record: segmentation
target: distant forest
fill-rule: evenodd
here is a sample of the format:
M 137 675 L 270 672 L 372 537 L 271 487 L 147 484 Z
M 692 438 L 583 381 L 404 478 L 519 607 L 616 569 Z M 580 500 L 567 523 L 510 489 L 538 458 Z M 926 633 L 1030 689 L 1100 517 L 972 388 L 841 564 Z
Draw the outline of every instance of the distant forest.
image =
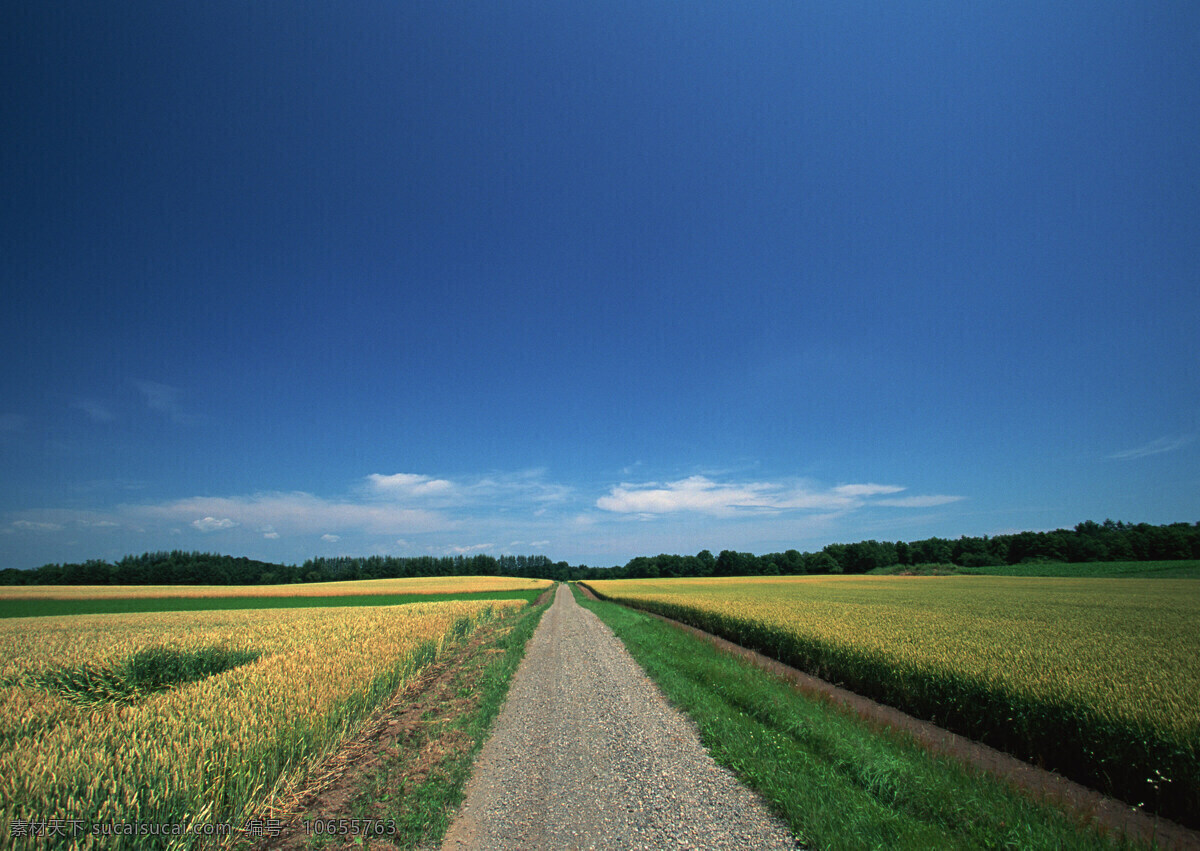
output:
M 707 549 L 694 556 L 665 555 L 636 557 L 621 568 L 610 570 L 586 569 L 580 578 L 767 575 L 784 574 L 855 574 L 895 565 L 951 564 L 968 568 L 1043 562 L 1163 561 L 1200 558 L 1200 524 L 1177 523 L 1165 525 L 1133 524 L 1107 520 L 1102 523 L 1088 521 L 1076 525 L 1073 530 L 1060 529 L 1050 532 L 1026 532 L 988 537 L 932 538 L 906 542 L 868 540 L 850 544 L 833 543 L 814 553 L 790 550 L 762 555 L 725 550 L 715 557 Z
M 296 567 L 216 554 L 176 551 L 127 556 L 114 563 L 94 559 L 80 564 L 49 564 L 31 570 L 0 569 L 0 585 L 104 585 L 173 584 L 252 585 L 406 577 L 469 575 L 500 575 L 561 580 L 597 578 L 861 573 L 895 565 L 950 564 L 967 568 L 1045 562 L 1161 561 L 1200 558 L 1200 523 L 1134 524 L 1106 520 L 1102 523 L 1087 521 L 1067 530 L 949 539 L 935 537 L 909 542 L 866 541 L 831 544 L 814 553 L 795 550 L 761 555 L 724 550 L 716 556 L 706 549 L 695 555 L 637 556 L 622 567 L 591 567 L 552 561 L 544 555 L 423 557 L 347 557 L 310 559 Z
M 473 575 L 500 575 L 535 578 L 557 578 L 570 569 L 565 561 L 554 565 L 545 555 L 492 557 L 488 555 L 442 557 L 346 557 L 309 559 L 300 566 L 284 565 L 225 555 L 197 552 L 162 551 L 127 556 L 114 563 L 101 560 L 90 560 L 81 564 L 49 564 L 30 570 L 0 569 L 0 585 L 189 585 L 193 584 L 226 585 L 276 584 L 409 577 Z

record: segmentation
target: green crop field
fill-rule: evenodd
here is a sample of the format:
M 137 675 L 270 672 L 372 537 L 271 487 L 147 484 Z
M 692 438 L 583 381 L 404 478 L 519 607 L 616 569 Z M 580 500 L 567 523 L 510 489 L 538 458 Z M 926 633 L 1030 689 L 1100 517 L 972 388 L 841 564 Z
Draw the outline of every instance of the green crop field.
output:
M 375 606 L 459 600 L 519 600 L 532 603 L 551 583 L 547 580 L 486 576 L 431 577 L 257 586 L 20 586 L 0 587 L 0 619 L 45 616 L 116 613 L 293 608 Z
M 1136 804 L 1195 826 L 1200 806 L 1200 581 L 1167 579 L 857 576 L 593 581 L 586 583 L 603 596 L 685 621 L 1050 768 Z

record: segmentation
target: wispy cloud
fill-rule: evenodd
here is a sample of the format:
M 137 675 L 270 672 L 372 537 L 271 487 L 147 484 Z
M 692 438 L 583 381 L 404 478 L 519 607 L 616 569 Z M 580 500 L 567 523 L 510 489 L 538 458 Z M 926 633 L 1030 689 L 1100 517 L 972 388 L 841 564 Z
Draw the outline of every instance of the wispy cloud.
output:
M 179 389 L 168 385 L 150 381 L 135 381 L 135 385 L 142 394 L 147 408 L 165 416 L 172 422 L 182 424 L 191 424 L 197 421 L 197 417 L 185 412 L 182 403 L 183 392 Z
M 329 500 L 304 492 L 266 493 L 237 497 L 191 497 L 162 504 L 126 507 L 125 511 L 137 517 L 189 523 L 202 531 L 233 528 L 232 525 L 213 525 L 227 519 L 230 523 L 293 533 L 309 533 L 321 529 L 351 530 L 392 535 L 402 533 L 450 528 L 454 523 L 436 512 L 399 506 Z
M 888 494 L 903 491 L 905 487 L 889 485 L 880 485 L 871 483 L 853 484 L 840 485 L 832 489 L 832 493 L 842 497 L 868 497 L 883 494 Z
M 19 530 L 32 531 L 57 531 L 61 530 L 65 527 L 60 523 L 23 520 L 16 520 L 11 523 L 12 527 Z
M 611 488 L 609 494 L 598 499 L 595 504 L 599 508 L 611 512 L 655 515 L 683 511 L 693 511 L 710 514 L 728 514 L 747 509 L 770 509 L 776 507 L 777 495 L 772 492 L 776 487 L 766 483 L 719 484 L 704 476 L 695 475 L 678 481 L 664 483 L 652 482 L 638 484 L 622 483 Z
M 392 475 L 371 474 L 367 478 L 374 491 L 391 497 L 412 498 L 449 495 L 455 492 L 455 487 L 450 481 L 419 474 L 403 473 L 390 474 Z
M 228 517 L 220 518 L 216 518 L 212 516 L 206 516 L 192 521 L 191 525 L 195 528 L 203 532 L 208 532 L 234 528 L 240 524 Z
M 876 500 L 873 504 L 885 506 L 907 508 L 922 508 L 938 506 L 962 501 L 966 497 L 951 495 L 915 495 L 904 497 Z
M 537 503 L 542 504 L 560 503 L 570 499 L 574 489 L 565 484 L 548 481 L 545 470 L 538 468 L 508 473 L 492 473 L 465 483 L 464 490 L 466 497 L 476 500 L 493 502 L 499 500 Z
M 305 559 L 321 541 L 349 552 L 469 554 L 532 551 L 560 558 L 585 551 L 589 560 L 606 553 L 632 555 L 641 552 L 695 551 L 707 547 L 761 550 L 794 546 L 817 535 L 831 535 L 853 515 L 856 529 L 872 521 L 871 508 L 920 509 L 957 502 L 964 497 L 942 494 L 909 494 L 903 485 L 865 481 L 826 485 L 806 479 L 697 475 L 666 481 L 624 482 L 585 497 L 572 487 L 553 481 L 541 470 L 473 476 L 438 476 L 415 472 L 370 474 L 352 482 L 345 496 L 327 497 L 301 491 L 225 496 L 197 496 L 158 502 L 118 504 L 104 510 L 40 509 L 10 514 L 0 529 L 9 541 L 53 542 L 58 532 L 91 547 L 134 551 L 179 547 L 180 536 L 189 536 L 199 545 L 277 559 L 281 553 Z M 896 510 L 878 513 L 895 518 Z
M 88 418 L 94 422 L 106 423 L 115 421 L 117 418 L 115 413 L 104 403 L 89 399 L 78 399 L 72 403 L 72 407 L 82 411 Z
M 367 476 L 364 492 L 375 499 L 437 507 L 505 504 L 511 506 L 526 504 L 542 505 L 564 501 L 570 497 L 572 489 L 566 485 L 548 481 L 544 470 L 536 469 L 514 472 L 489 474 L 453 480 L 415 473 L 371 474 Z
M 715 516 L 732 516 L 749 513 L 769 514 L 790 510 L 838 511 L 858 508 L 875 496 L 897 493 L 906 489 L 902 486 L 871 483 L 844 484 L 829 488 L 784 482 L 717 482 L 705 476 L 697 475 L 667 483 L 651 482 L 638 484 L 622 483 L 611 488 L 609 493 L 596 501 L 596 507 L 611 512 L 640 515 L 648 518 L 678 512 L 693 512 Z M 932 497 L 908 497 L 914 505 L 931 504 L 917 501 Z M 898 499 L 889 504 L 905 504 Z
M 46 532 L 68 529 L 74 532 L 104 531 L 126 527 L 115 513 L 103 511 L 64 509 L 42 509 L 18 512 L 10 523 L 4 527 L 5 531 Z
M 1131 460 L 1174 451 L 1187 445 L 1195 439 L 1195 435 L 1183 435 L 1174 437 L 1162 437 L 1143 445 L 1111 454 L 1107 458 L 1121 460 Z
M 493 549 L 496 545 L 493 543 L 478 544 L 463 546 L 453 545 L 441 548 L 442 552 L 448 555 L 464 555 L 476 552 L 481 552 Z
M 70 490 L 76 493 L 87 493 L 109 491 L 132 491 L 146 489 L 148 482 L 140 480 L 118 479 L 93 479 L 77 482 L 69 485 Z

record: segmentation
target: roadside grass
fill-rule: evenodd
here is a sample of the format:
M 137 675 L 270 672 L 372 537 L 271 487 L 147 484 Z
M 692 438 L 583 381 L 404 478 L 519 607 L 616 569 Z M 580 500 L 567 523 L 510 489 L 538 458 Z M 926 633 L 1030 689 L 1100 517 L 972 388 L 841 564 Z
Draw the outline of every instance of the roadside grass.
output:
M 1166 578 L 1177 579 L 1200 578 L 1200 560 L 1176 560 L 1178 561 L 1065 563 L 1057 562 L 1032 562 L 1012 565 L 965 567 L 949 564 L 894 565 L 872 569 L 868 575 L 968 575 L 1042 577 Z
M 385 839 L 398 848 L 422 848 L 438 846 L 461 802 L 476 757 L 507 694 L 511 679 L 525 653 L 525 646 L 554 598 L 552 594 L 547 602 L 522 613 L 510 627 L 506 627 L 451 662 L 451 679 L 423 714 L 420 722 L 404 740 L 395 743 L 384 761 L 359 784 L 357 793 L 348 802 L 349 817 L 395 821 L 396 832 Z
M 970 770 L 956 761 L 931 755 L 907 736 L 877 728 L 824 702 L 807 697 L 786 682 L 649 615 L 611 603 L 587 599 L 572 585 L 577 601 L 607 623 L 668 698 L 693 719 L 709 752 L 770 804 L 807 847 L 846 849 L 1006 848 L 1041 849 L 1138 847 L 1106 836 L 1049 805 L 1028 798 L 1004 781 Z
M 431 594 L 374 594 L 327 596 L 161 597 L 120 597 L 65 599 L 25 598 L 0 599 L 0 618 L 13 618 L 70 615 L 182 611 L 265 609 L 323 607 L 381 606 L 452 601 L 495 600 L 522 600 L 531 603 L 543 592 L 543 587 L 535 589 Z

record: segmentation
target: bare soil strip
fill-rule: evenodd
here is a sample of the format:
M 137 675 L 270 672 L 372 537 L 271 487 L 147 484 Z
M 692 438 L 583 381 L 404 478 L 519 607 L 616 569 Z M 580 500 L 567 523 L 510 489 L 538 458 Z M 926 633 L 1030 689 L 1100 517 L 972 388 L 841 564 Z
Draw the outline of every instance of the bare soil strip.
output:
M 526 648 L 526 655 L 511 684 L 507 700 L 476 763 L 462 809 L 447 834 L 442 849 L 486 849 L 795 848 L 795 841 L 786 827 L 770 815 L 762 801 L 707 755 L 691 722 L 667 702 L 607 626 L 577 603 L 563 584 Z
M 367 847 L 380 851 L 399 847 L 368 829 L 364 831 L 369 838 L 315 836 L 304 824 L 318 821 L 335 827 L 354 818 L 368 820 L 372 826 L 383 824 L 395 814 L 390 802 L 416 787 L 474 744 L 452 723 L 471 702 L 471 694 L 491 654 L 502 652 L 488 647 L 513 626 L 503 620 L 477 628 L 461 649 L 450 652 L 396 692 L 387 705 L 375 714 L 356 737 L 344 744 L 312 773 L 306 788 L 295 792 L 290 799 L 264 815 L 281 820 L 283 832 L 256 843 L 254 851 L 296 851 L 309 848 L 322 839 L 333 839 L 334 846 Z
M 654 613 L 643 612 L 703 639 L 791 682 L 803 692 L 845 707 L 869 722 L 910 735 L 929 751 L 950 756 L 979 769 L 1010 781 L 1041 799 L 1050 801 L 1113 832 L 1146 842 L 1153 840 L 1161 847 L 1169 849 L 1200 849 L 1200 834 L 1166 819 L 1134 809 L 1130 805 L 989 747 L 832 684 L 759 653 L 694 627 Z M 601 599 L 588 587 L 580 582 L 579 589 L 591 599 Z

